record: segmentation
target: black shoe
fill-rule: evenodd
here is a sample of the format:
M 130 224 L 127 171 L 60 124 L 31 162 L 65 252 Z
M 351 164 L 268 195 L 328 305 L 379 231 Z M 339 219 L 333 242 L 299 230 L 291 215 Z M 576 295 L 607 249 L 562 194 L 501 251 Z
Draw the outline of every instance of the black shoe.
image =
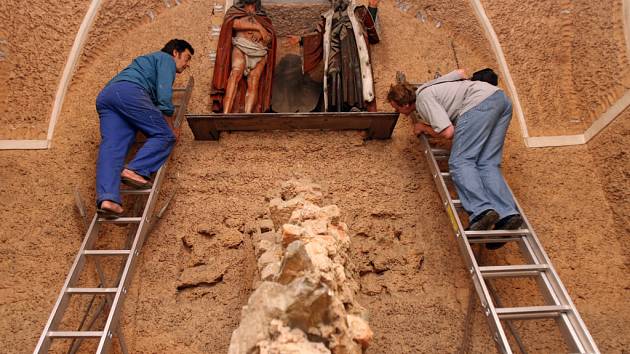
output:
M 520 229 L 524 221 L 522 217 L 518 214 L 507 216 L 498 221 L 495 225 L 494 230 L 515 230 Z M 502 242 L 503 243 L 489 243 L 485 244 L 486 249 L 491 250 L 495 250 L 502 247 L 506 244 Z
M 498 213 L 492 209 L 488 209 L 483 212 L 470 221 L 468 228 L 468 230 L 473 231 L 477 231 L 490 230 L 494 224 L 498 221 L 499 217 Z
M 520 214 L 513 214 L 515 215 L 510 215 L 505 217 L 498 221 L 495 225 L 495 230 L 515 230 L 520 229 L 524 221 Z

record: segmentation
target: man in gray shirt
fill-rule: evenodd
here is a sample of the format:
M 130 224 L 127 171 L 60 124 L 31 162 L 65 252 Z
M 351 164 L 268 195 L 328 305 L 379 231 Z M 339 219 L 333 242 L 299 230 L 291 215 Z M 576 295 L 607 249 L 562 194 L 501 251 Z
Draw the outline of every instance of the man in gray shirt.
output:
M 500 170 L 504 140 L 512 115 L 512 104 L 503 91 L 497 87 L 482 81 L 467 80 L 463 70 L 456 70 L 444 76 L 424 84 L 417 89 L 411 85 L 405 83 L 391 86 L 387 99 L 397 112 L 409 115 L 416 113 L 421 120 L 414 124 L 414 133 L 453 140 L 449 162 L 449 169 L 463 207 L 470 215 L 469 230 L 509 229 L 519 229 L 523 220 L 519 214 L 512 196 Z M 487 244 L 488 248 L 498 248 L 503 244 Z

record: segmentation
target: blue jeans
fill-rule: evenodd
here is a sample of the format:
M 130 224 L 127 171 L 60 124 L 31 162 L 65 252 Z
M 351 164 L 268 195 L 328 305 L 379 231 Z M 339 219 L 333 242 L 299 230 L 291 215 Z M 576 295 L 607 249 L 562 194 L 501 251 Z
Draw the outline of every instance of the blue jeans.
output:
M 498 212 L 501 218 L 518 213 L 513 197 L 501 173 L 502 152 L 505 138 L 512 114 L 512 104 L 503 91 L 497 91 L 478 105 L 461 115 L 456 123 L 454 136 L 449 163 L 450 172 L 463 207 L 470 215 L 471 219 L 488 209 L 493 209 Z
M 97 205 L 100 206 L 101 202 L 107 200 L 121 204 L 120 192 L 121 174 L 127 153 L 135 141 L 137 131 L 141 131 L 147 138 L 145 144 L 141 147 L 132 161 L 128 163 L 127 168 L 143 176 L 148 177 L 159 170 L 168 157 L 175 143 L 175 137 L 162 113 L 153 103 L 147 92 L 139 85 L 129 82 L 118 82 L 107 86 L 101 91 L 96 100 L 96 106 L 100 121 L 101 142 L 97 161 L 96 176 Z

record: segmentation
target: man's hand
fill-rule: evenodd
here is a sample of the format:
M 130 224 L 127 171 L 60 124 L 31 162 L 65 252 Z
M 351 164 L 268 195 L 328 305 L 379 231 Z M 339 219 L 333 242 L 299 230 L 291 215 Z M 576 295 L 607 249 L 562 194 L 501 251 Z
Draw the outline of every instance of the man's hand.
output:
M 175 122 L 175 118 L 174 116 L 170 116 L 164 115 L 164 118 L 167 123 L 169 126 L 175 137 L 176 141 L 180 139 L 179 138 L 181 134 L 181 127 L 179 128 L 175 128 L 174 124 Z
M 462 79 L 468 79 L 467 69 L 461 68 L 463 69 L 460 69 L 456 70 L 458 74 L 459 74 Z
M 423 123 L 419 122 L 416 122 L 413 127 L 413 131 L 415 135 L 419 135 L 425 133 L 429 135 L 433 135 L 430 133 L 434 133 L 433 129 L 429 126 Z

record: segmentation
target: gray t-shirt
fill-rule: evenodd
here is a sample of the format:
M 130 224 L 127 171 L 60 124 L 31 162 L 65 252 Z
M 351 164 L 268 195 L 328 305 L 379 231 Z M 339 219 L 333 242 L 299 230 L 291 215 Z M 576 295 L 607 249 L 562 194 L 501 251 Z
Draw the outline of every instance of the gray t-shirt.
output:
M 479 104 L 494 93 L 499 90 L 499 88 L 485 82 L 479 81 L 461 80 L 463 79 L 457 71 L 453 72 L 426 83 L 418 88 L 416 92 L 416 109 L 421 118 L 433 127 L 432 128 L 439 133 L 455 122 L 461 115 Z

